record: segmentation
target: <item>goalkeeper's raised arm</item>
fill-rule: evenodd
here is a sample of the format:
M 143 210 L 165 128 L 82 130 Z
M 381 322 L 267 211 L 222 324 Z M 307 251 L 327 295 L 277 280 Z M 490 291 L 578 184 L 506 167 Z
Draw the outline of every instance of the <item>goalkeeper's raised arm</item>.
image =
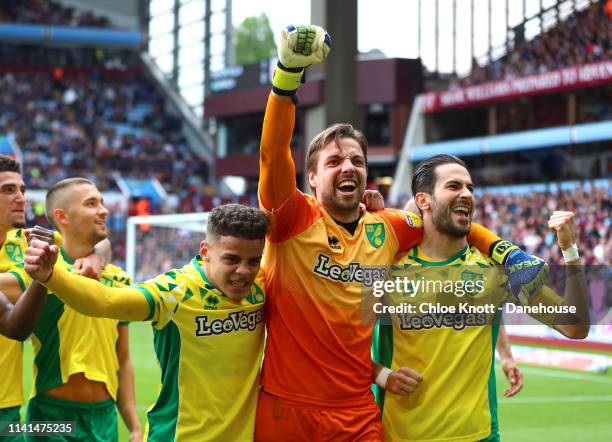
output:
M 277 43 L 279 60 L 273 78 L 273 90 L 269 97 L 264 118 L 260 151 L 260 166 L 259 197 L 261 205 L 268 210 L 277 209 L 296 192 L 295 166 L 291 155 L 290 144 L 295 122 L 295 109 L 294 98 L 297 90 L 302 81 L 305 68 L 314 63 L 321 63 L 330 51 L 331 40 L 328 34 L 319 26 L 296 26 L 290 25 L 282 31 Z

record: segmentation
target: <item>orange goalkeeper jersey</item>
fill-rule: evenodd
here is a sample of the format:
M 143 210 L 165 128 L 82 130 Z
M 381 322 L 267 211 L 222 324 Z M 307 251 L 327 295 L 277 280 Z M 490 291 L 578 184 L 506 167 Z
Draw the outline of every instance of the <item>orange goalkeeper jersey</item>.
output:
M 353 235 L 337 224 L 314 198 L 303 194 L 296 189 L 295 174 L 289 146 L 294 120 L 294 106 L 292 102 L 272 95 L 269 100 L 264 121 L 261 151 L 260 201 L 262 208 L 270 213 L 272 224 L 265 253 L 267 298 L 266 313 L 268 334 L 261 382 L 266 392 L 293 401 L 315 405 L 356 406 L 372 402 L 371 383 L 371 352 L 372 322 L 363 318 L 362 289 L 377 279 L 386 279 L 386 266 L 390 265 L 398 252 L 406 251 L 421 241 L 422 231 L 418 219 L 396 210 L 363 213 Z

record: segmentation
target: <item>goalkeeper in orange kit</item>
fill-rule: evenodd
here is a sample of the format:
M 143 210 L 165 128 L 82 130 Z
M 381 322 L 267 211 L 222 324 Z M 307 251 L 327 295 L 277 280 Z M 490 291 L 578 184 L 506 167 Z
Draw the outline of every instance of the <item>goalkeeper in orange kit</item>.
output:
M 302 80 L 305 66 L 323 61 L 331 48 L 331 37 L 317 26 L 289 26 L 284 30 L 278 43 L 279 58 L 264 118 L 260 156 L 259 205 L 273 219 L 265 256 L 268 300 L 266 307 L 267 338 L 256 424 L 255 440 L 383 440 L 382 423 L 371 390 L 374 369 L 371 360 L 372 324 L 363 322 L 361 306 L 362 288 L 371 286 L 375 279 L 386 279 L 386 267 L 392 264 L 396 255 L 405 252 L 422 240 L 421 221 L 419 215 L 391 209 L 377 212 L 363 212 L 359 204 L 364 194 L 367 177 L 367 138 L 349 124 L 335 124 L 314 137 L 307 150 L 307 170 L 309 183 L 314 195 L 306 195 L 297 189 L 294 164 L 289 147 L 295 120 L 295 94 Z M 500 239 L 483 227 L 474 224 L 468 238 L 469 242 L 507 267 L 517 290 L 539 288 L 546 273 L 546 265 L 521 252 L 516 246 Z

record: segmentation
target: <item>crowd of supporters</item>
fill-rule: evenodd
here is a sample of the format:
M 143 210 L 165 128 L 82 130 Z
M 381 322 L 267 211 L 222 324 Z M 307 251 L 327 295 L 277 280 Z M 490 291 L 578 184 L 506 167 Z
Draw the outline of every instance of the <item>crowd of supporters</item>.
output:
M 11 67 L 0 76 L 0 86 L 4 92 L 1 98 L 0 134 L 13 135 L 24 155 L 24 170 L 27 185 L 31 188 L 47 188 L 58 180 L 77 175 L 93 178 L 103 191 L 113 187 L 115 171 L 129 178 L 157 178 L 168 192 L 179 192 L 187 187 L 184 178 L 189 175 L 204 178 L 205 165 L 192 155 L 182 136 L 180 118 L 165 111 L 163 100 L 138 69 L 137 63 L 127 58 L 122 69 L 114 65 L 109 70 L 106 61 L 120 58 L 116 53 L 106 57 L 101 53 L 98 64 L 74 64 L 75 57 L 93 62 L 96 58 L 95 50 L 83 50 L 70 56 L 71 51 L 47 49 L 46 53 L 55 53 L 59 58 L 72 58 L 70 69 L 57 64 L 45 65 L 49 58 L 37 49 L 26 64 L 4 64 Z M 5 53 L 0 53 L 0 62 L 6 63 Z
M 105 17 L 98 16 L 90 11 L 82 11 L 75 8 L 63 5 L 57 1 L 37 0 L 3 0 L 0 5 L 0 20 L 15 23 L 28 23 L 71 26 L 88 27 L 98 27 L 107 28 L 111 27 L 110 21 Z
M 554 209 L 575 212 L 575 222 L 578 235 L 577 242 L 587 265 L 612 265 L 612 187 L 588 187 L 587 189 L 580 187 L 570 191 L 538 192 L 515 195 L 500 193 L 486 193 L 478 198 L 476 216 L 477 220 L 502 236 L 520 244 L 530 253 L 540 256 L 550 262 L 559 262 L 561 256 L 554 232 L 548 231 L 547 222 Z
M 520 44 L 513 48 L 509 54 L 482 67 L 475 64 L 470 75 L 462 79 L 456 79 L 451 82 L 451 87 L 465 87 L 489 81 L 507 80 L 545 72 L 571 66 L 612 59 L 612 21 L 605 11 L 605 1 L 601 1 L 584 10 L 571 15 L 564 21 L 560 22 L 556 26 L 526 42 Z

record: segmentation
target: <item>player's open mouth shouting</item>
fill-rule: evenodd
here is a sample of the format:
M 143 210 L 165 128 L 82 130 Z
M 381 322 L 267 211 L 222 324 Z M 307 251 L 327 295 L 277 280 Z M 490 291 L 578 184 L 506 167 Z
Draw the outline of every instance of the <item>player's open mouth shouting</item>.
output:
M 358 182 L 356 178 L 341 178 L 338 183 L 336 187 L 340 194 L 344 196 L 353 196 L 358 189 Z
M 473 207 L 472 209 L 472 204 L 465 200 L 460 200 L 453 204 L 451 210 L 452 214 L 461 222 L 464 223 L 470 220 L 471 218 Z

